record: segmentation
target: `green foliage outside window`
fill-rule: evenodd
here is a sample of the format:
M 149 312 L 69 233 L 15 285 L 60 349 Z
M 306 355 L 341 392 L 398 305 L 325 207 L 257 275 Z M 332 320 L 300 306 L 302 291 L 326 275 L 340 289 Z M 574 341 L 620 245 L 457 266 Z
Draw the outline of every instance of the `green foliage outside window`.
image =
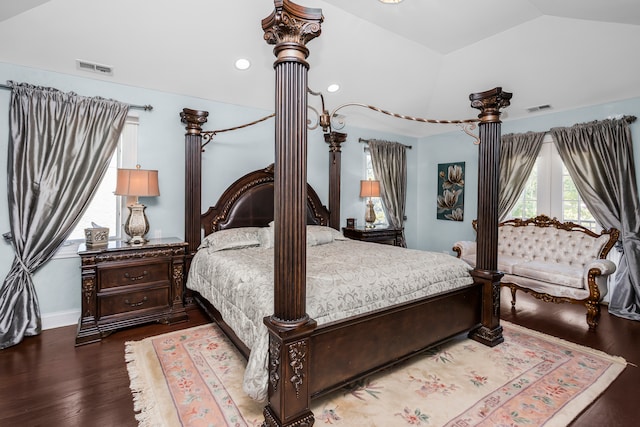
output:
M 586 205 L 579 196 L 577 189 L 565 166 L 563 164 L 563 203 L 562 205 L 563 221 L 570 221 L 583 226 L 597 232 L 598 227 L 596 222 Z
M 531 218 L 537 216 L 537 201 L 538 197 L 537 188 L 537 164 L 533 169 L 529 177 L 518 202 L 516 204 L 512 210 L 510 217 L 524 219 Z

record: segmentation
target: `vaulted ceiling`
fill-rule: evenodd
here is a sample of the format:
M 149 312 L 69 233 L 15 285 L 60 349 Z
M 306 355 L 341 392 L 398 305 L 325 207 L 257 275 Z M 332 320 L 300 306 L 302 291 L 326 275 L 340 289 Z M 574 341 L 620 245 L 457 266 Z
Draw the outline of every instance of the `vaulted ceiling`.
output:
M 506 120 L 640 96 L 640 2 L 636 0 L 407 0 L 397 5 L 385 5 L 376 0 L 296 0 L 299 5 L 323 9 L 322 36 L 309 42 L 309 88 L 323 92 L 329 110 L 348 102 L 359 102 L 411 116 L 441 119 L 474 118 L 478 112 L 469 106 L 468 94 L 499 86 L 515 95 L 505 115 Z M 273 0 L 107 0 L 0 0 L 0 61 L 91 78 L 273 111 L 274 83 L 272 46 L 265 43 L 260 21 L 273 11 Z M 417 136 L 443 131 L 439 127 L 390 118 L 362 108 L 351 107 L 340 110 L 350 124 Z M 85 72 L 75 66 L 78 59 L 113 66 L 113 76 Z M 252 67 L 238 72 L 232 65 L 239 56 L 251 59 Z M 550 104 L 550 109 L 530 114 L 527 108 Z M 340 83 L 340 92 L 326 93 L 329 83 Z

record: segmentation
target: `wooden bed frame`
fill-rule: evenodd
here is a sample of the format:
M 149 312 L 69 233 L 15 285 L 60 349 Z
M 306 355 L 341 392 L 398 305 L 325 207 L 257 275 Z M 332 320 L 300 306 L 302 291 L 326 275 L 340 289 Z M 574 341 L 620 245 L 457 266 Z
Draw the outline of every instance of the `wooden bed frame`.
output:
M 273 166 L 245 175 L 227 189 L 214 207 L 201 215 L 201 158 L 203 135 L 202 125 L 207 121 L 208 112 L 184 108 L 180 116 L 186 126 L 185 147 L 186 176 L 185 183 L 185 238 L 189 244 L 187 268 L 201 241 L 201 229 L 208 233 L 219 229 L 253 225 L 266 226 L 274 215 L 274 313 L 263 320 L 270 333 L 268 403 L 264 410 L 265 426 L 312 426 L 315 420 L 309 404 L 311 399 L 399 362 L 462 333 L 468 333 L 471 338 L 490 346 L 503 342 L 499 313 L 501 273 L 497 271 L 498 180 L 499 176 L 500 109 L 508 105 L 511 95 L 500 88 L 470 95 L 471 106 L 480 110 L 478 225 L 477 233 L 478 251 L 477 267 L 472 272 L 475 284 L 455 291 L 417 300 L 390 308 L 319 326 L 306 314 L 306 223 L 327 224 L 339 230 L 340 144 L 347 136 L 336 132 L 324 134 L 330 148 L 329 211 L 324 207 L 315 192 L 307 183 L 307 93 L 308 51 L 306 43 L 319 35 L 323 18 L 321 10 L 302 7 L 285 0 L 274 0 L 275 11 L 262 22 L 267 42 L 274 45 L 276 84 L 275 162 Z M 226 332 L 246 357 L 249 351 L 223 322 L 217 310 L 196 294 L 196 299 Z

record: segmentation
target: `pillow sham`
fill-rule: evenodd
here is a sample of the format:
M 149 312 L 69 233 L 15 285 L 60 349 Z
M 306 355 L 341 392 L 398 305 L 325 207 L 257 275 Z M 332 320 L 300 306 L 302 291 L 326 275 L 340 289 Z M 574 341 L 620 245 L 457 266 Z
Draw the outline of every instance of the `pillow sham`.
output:
M 330 243 L 336 240 L 347 240 L 340 231 L 339 231 L 327 226 L 315 225 L 307 225 L 307 246 L 315 246 Z M 258 237 L 260 241 L 260 246 L 266 248 L 272 248 L 274 244 L 274 231 L 273 222 L 271 222 L 268 227 L 262 228 L 258 233 Z
M 307 245 L 312 246 L 321 245 L 333 242 L 334 240 L 338 240 L 343 237 L 340 232 L 332 228 L 327 226 L 313 225 L 307 225 Z
M 260 246 L 260 241 L 258 237 L 258 232 L 263 228 L 259 227 L 243 227 L 239 228 L 236 228 L 221 230 L 210 234 L 204 238 L 198 249 L 208 248 L 213 251 L 219 251 L 233 249 L 238 249 L 250 247 Z
M 258 232 L 258 238 L 261 247 L 266 248 L 274 248 L 274 228 L 270 226 L 261 228 Z

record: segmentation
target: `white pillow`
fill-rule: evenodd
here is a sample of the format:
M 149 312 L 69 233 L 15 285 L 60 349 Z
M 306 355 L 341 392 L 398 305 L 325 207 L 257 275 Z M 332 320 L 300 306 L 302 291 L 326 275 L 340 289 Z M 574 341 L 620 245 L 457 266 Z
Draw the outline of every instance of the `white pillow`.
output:
M 327 226 L 315 225 L 307 225 L 307 245 L 310 246 L 322 245 L 324 244 L 331 243 L 335 240 L 343 240 L 345 239 L 340 232 L 332 228 Z
M 336 240 L 348 240 L 339 231 L 327 226 L 315 225 L 307 225 L 307 246 L 315 246 L 330 243 Z M 271 222 L 269 227 L 262 228 L 258 233 L 258 237 L 260 241 L 260 246 L 266 248 L 272 248 L 274 245 L 274 231 L 273 222 Z
M 274 228 L 270 226 L 271 227 L 265 227 L 261 228 L 258 232 L 258 237 L 261 247 L 266 248 L 274 248 Z
M 263 228 L 259 227 L 242 227 L 240 228 L 236 228 L 221 230 L 210 234 L 204 238 L 198 249 L 207 248 L 213 251 L 218 251 L 232 249 L 237 249 L 260 246 L 260 241 L 257 233 Z

